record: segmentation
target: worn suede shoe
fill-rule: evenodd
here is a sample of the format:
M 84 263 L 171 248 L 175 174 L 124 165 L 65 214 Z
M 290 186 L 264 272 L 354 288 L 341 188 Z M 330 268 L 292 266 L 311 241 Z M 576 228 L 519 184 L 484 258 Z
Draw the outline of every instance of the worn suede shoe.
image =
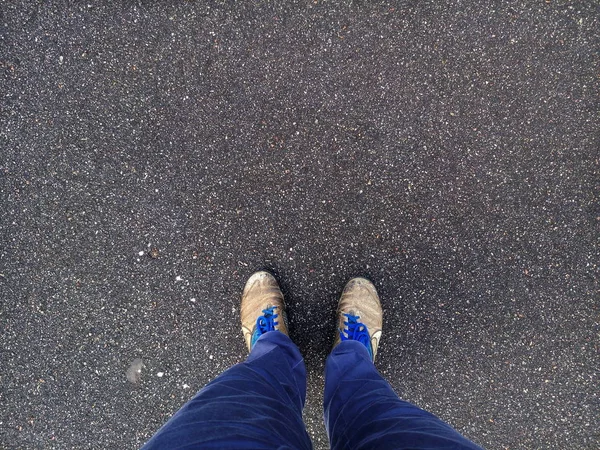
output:
M 349 340 L 355 340 L 361 342 L 368 350 L 372 360 L 374 362 L 382 332 L 382 318 L 383 314 L 381 304 L 376 289 L 370 281 L 364 278 L 353 278 L 346 284 L 338 304 L 339 332 L 336 336 L 334 347 L 342 341 Z
M 241 306 L 241 320 L 243 333 L 249 352 L 260 336 L 269 331 L 279 331 L 288 334 L 287 320 L 283 295 L 275 278 L 270 273 L 263 271 L 254 273 L 248 280 L 243 291 Z

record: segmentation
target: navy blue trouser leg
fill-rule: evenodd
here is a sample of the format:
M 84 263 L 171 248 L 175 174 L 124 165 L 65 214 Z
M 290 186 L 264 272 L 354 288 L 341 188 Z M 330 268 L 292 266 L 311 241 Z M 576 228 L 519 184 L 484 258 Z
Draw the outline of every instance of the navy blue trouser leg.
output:
M 143 449 L 311 449 L 311 443 L 302 420 L 302 414 L 306 393 L 306 373 L 302 357 L 298 349 L 285 334 L 277 332 L 268 332 L 258 340 L 247 360 L 230 368 L 197 393 L 195 397 L 183 406 L 145 445 Z M 481 449 L 436 417 L 407 402 L 400 400 L 391 387 L 376 370 L 365 347 L 356 341 L 344 341 L 335 348 L 327 360 L 325 378 L 325 421 L 332 449 Z
M 324 406 L 325 422 L 332 450 L 352 449 L 482 449 L 461 435 L 450 426 L 435 416 L 399 398 L 385 379 L 379 374 L 371 360 L 366 348 L 357 341 L 342 341 L 332 352 L 327 360 L 325 370 L 325 387 Z
M 149 449 L 311 449 L 312 445 L 301 416 L 306 394 L 306 372 L 303 359 L 297 347 L 285 334 L 278 332 L 268 332 L 259 338 L 245 362 L 235 365 L 223 373 L 198 392 L 195 397 L 183 406 L 150 440 L 143 448 Z

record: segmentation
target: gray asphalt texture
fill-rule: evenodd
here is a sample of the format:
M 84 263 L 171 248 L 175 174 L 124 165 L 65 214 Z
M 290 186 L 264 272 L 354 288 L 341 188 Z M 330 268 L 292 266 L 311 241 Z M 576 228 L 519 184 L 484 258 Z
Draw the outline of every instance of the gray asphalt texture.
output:
M 597 2 L 486 2 L 479 0 L 440 2 L 323 2 L 96 2 L 2 2 L 0 6 L 1 123 L 0 134 L 0 295 L 1 301 L 0 448 L 136 448 L 146 441 L 163 422 L 208 381 L 247 355 L 239 326 L 239 299 L 245 281 L 255 269 L 270 269 L 279 279 L 288 301 L 292 337 L 305 355 L 310 380 L 305 418 L 316 449 L 328 447 L 322 419 L 323 366 L 335 332 L 335 307 L 345 281 L 354 276 L 368 276 L 379 289 L 384 309 L 384 332 L 377 367 L 402 397 L 440 416 L 468 437 L 490 449 L 599 448 L 599 180 L 598 100 L 600 7 Z

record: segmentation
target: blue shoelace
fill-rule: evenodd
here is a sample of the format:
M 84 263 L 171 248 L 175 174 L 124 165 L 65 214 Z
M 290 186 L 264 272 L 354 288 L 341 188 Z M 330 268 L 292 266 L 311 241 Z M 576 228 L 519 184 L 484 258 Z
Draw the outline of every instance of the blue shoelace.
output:
M 370 355 L 371 359 L 373 359 L 373 355 L 370 336 L 366 325 L 358 321 L 360 316 L 344 313 L 343 315 L 349 320 L 344 321 L 345 329 L 343 330 L 339 330 L 341 341 L 354 340 L 360 342 L 366 347 Z
M 272 306 L 262 311 L 263 315 L 258 317 L 256 324 L 255 330 L 252 336 L 251 343 L 251 347 L 253 347 L 258 338 L 267 332 L 276 330 L 275 326 L 279 323 L 273 319 L 278 318 L 278 314 L 275 314 L 274 310 L 278 307 L 276 306 Z

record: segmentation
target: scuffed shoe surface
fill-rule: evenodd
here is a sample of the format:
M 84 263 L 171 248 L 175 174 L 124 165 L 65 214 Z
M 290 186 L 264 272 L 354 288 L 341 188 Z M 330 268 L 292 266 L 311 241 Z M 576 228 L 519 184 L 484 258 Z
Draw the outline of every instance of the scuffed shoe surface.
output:
M 288 334 L 284 300 L 283 295 L 275 278 L 269 273 L 265 271 L 255 272 L 248 280 L 243 291 L 241 306 L 241 317 L 242 329 L 245 341 L 249 351 L 260 336 L 269 331 L 279 331 Z
M 378 345 L 381 337 L 383 313 L 379 297 L 373 284 L 365 278 L 353 278 L 346 285 L 339 301 L 338 308 L 339 331 L 335 340 L 334 347 L 344 340 L 356 340 L 363 343 L 367 348 L 374 362 L 376 356 Z

